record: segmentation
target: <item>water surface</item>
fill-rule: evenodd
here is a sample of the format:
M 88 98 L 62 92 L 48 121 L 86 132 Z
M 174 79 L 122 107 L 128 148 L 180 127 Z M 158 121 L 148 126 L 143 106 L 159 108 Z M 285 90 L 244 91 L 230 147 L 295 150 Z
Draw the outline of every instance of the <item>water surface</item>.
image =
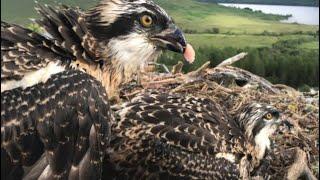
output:
M 296 6 L 275 5 L 264 5 L 248 4 L 244 4 L 224 3 L 219 3 L 219 4 L 224 6 L 241 8 L 241 9 L 245 8 L 249 8 L 255 11 L 260 10 L 265 13 L 269 14 L 290 15 L 290 14 L 293 16 L 285 20 L 281 21 L 281 22 L 290 23 L 295 23 L 311 25 L 319 25 L 319 7 Z

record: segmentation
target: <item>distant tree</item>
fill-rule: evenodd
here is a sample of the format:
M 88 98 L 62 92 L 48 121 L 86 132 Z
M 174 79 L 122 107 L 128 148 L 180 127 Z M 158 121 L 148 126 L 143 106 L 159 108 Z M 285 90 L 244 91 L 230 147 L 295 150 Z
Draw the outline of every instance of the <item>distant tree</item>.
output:
M 219 34 L 220 32 L 219 28 L 214 27 L 213 29 L 212 27 L 212 33 L 215 34 Z
M 41 33 L 42 31 L 41 27 L 36 23 L 31 23 L 26 27 L 29 29 L 35 32 Z
M 319 50 L 304 50 L 299 48 L 298 45 L 305 40 L 286 40 L 284 41 L 280 41 L 276 43 L 271 47 L 249 48 L 238 49 L 233 47 L 220 48 L 207 46 L 202 46 L 196 49 L 197 54 L 196 57 L 196 61 L 192 64 L 184 63 L 183 72 L 188 72 L 198 68 L 207 61 L 211 61 L 211 67 L 214 67 L 224 60 L 241 52 L 248 52 L 248 55 L 242 60 L 235 63 L 234 66 L 242 68 L 260 76 L 264 77 L 274 83 L 286 84 L 293 87 L 297 88 L 305 84 L 311 87 L 319 87 Z M 159 62 L 166 64 L 169 68 L 178 63 L 178 61 L 182 59 L 181 55 L 174 53 L 164 53 L 160 58 Z

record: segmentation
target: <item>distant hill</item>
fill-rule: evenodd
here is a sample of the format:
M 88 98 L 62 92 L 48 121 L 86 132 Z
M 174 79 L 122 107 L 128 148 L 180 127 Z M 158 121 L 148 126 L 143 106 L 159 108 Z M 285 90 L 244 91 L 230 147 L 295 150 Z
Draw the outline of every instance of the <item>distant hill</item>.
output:
M 260 33 L 267 31 L 281 33 L 286 32 L 309 31 L 314 31 L 319 28 L 315 26 L 308 26 L 296 24 L 290 24 L 280 23 L 279 20 L 284 19 L 284 16 L 276 15 L 267 15 L 261 12 L 254 12 L 246 10 L 221 6 L 214 3 L 209 3 L 199 2 L 199 0 L 154 0 L 165 9 L 166 9 L 179 25 L 181 27 L 187 32 L 192 33 L 205 33 L 211 31 L 218 31 L 221 33 L 241 33 L 239 34 L 248 33 L 250 34 L 255 33 Z M 34 9 L 34 0 L 1 0 L 1 20 L 25 25 L 30 23 L 29 18 L 36 18 L 37 16 Z M 46 3 L 53 4 L 57 4 L 57 2 L 73 6 L 78 6 L 84 9 L 94 6 L 94 5 L 101 0 L 61 0 L 57 1 L 49 0 L 37 0 L 42 4 Z
M 271 15 L 267 16 L 261 13 L 248 12 L 244 10 L 226 7 L 214 4 L 215 3 L 207 3 L 199 2 L 199 0 L 153 0 L 156 2 L 169 12 L 179 22 L 188 26 L 185 28 L 194 27 L 194 22 L 202 21 L 203 26 L 207 26 L 207 22 L 203 22 L 203 18 L 215 15 L 219 16 L 220 15 L 230 15 L 243 16 L 246 18 L 253 18 L 273 20 L 278 20 L 282 18 L 279 16 Z M 34 9 L 35 4 L 34 0 L 1 0 L 1 19 L 3 20 L 20 24 L 27 24 L 31 22 L 27 19 L 38 17 Z M 80 8 L 87 9 L 97 4 L 101 0 L 61 0 L 57 1 L 49 0 L 37 0 L 41 4 L 53 4 L 57 5 L 59 3 L 71 6 L 79 6 Z M 210 22 L 212 20 L 205 20 Z
M 319 7 L 319 0 L 199 0 L 205 2 L 223 3 L 239 3 L 256 4 L 261 4 L 278 5 L 284 5 L 301 6 L 315 6 Z

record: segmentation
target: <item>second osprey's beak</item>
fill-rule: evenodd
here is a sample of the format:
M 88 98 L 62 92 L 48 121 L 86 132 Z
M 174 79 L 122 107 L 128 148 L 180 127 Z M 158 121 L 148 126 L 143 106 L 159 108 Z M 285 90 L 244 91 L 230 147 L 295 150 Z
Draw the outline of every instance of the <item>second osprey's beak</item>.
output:
M 172 25 L 172 26 L 158 34 L 154 35 L 151 39 L 155 41 L 158 46 L 163 49 L 165 49 L 179 53 L 184 53 L 187 45 L 185 38 L 181 30 L 174 25 Z

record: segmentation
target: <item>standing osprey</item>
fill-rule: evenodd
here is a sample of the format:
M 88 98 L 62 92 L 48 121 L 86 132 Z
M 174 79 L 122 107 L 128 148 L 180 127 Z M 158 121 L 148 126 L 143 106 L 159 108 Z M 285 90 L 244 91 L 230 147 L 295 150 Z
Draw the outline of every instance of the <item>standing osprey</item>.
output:
M 263 158 L 270 147 L 270 141 L 269 137 L 276 131 L 279 121 L 279 112 L 273 107 L 265 104 L 253 103 L 245 105 L 237 112 L 236 116 L 232 117 L 220 106 L 209 99 L 175 94 L 165 94 L 151 93 L 149 94 L 143 94 L 134 98 L 132 102 L 126 104 L 116 112 L 116 123 L 112 125 L 113 138 L 111 140 L 106 162 L 103 171 L 106 177 L 112 177 L 116 179 L 204 179 L 247 179 Z
M 4 179 L 21 179 L 26 173 L 28 178 L 40 177 L 40 179 L 61 178 L 79 179 L 79 177 L 86 179 L 101 179 L 102 161 L 110 137 L 110 124 L 113 118 L 109 107 L 107 95 L 112 96 L 117 94 L 117 89 L 120 84 L 130 80 L 146 62 L 155 60 L 162 50 L 167 49 L 181 53 L 190 52 L 182 33 L 163 9 L 149 0 L 102 0 L 100 4 L 86 12 L 64 6 L 59 8 L 38 5 L 36 9 L 43 19 L 35 20 L 46 32 L 48 36 L 42 35 L 20 26 L 1 22 L 1 160 L 4 167 L 1 174 Z M 47 160 L 47 164 L 40 160 L 42 156 Z

